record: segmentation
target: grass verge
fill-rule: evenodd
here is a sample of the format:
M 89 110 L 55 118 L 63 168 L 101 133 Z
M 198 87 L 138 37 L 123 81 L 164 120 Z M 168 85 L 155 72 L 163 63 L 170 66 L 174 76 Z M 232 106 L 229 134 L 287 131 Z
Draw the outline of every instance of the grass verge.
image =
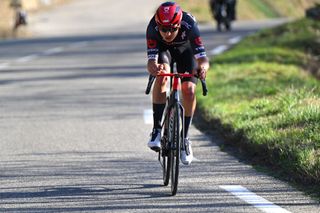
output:
M 248 20 L 261 19 L 283 17 L 293 17 L 297 18 L 305 15 L 305 9 L 315 5 L 320 0 L 290 0 L 290 4 L 287 0 L 237 0 L 237 20 Z M 175 0 L 182 8 L 182 9 L 191 13 L 196 17 L 199 22 L 213 22 L 213 20 L 209 6 L 209 0 Z
M 253 164 L 271 167 L 274 174 L 298 184 L 308 184 L 314 195 L 320 196 L 320 82 L 315 77 L 319 72 L 320 63 L 319 59 L 320 51 L 320 22 L 302 19 L 301 20 L 272 29 L 262 31 L 245 39 L 229 51 L 213 59 L 212 67 L 207 77 L 207 82 L 210 93 L 208 97 L 202 97 L 198 90 L 198 108 L 202 114 L 202 118 L 209 124 L 209 128 L 215 127 L 221 130 L 226 139 L 225 145 L 235 147 L 249 159 Z M 310 64 L 317 64 L 316 73 Z

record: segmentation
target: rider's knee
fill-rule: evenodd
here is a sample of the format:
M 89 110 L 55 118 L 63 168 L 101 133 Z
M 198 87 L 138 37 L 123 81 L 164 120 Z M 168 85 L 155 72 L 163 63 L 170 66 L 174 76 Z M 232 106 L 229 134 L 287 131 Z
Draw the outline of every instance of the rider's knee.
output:
M 159 77 L 156 79 L 155 86 L 156 86 L 160 88 L 165 88 L 167 84 L 168 80 L 168 78 L 166 77 Z
M 187 99 L 191 101 L 194 100 L 195 96 L 195 87 L 193 83 L 189 82 L 188 83 L 182 84 L 182 91 L 184 99 Z

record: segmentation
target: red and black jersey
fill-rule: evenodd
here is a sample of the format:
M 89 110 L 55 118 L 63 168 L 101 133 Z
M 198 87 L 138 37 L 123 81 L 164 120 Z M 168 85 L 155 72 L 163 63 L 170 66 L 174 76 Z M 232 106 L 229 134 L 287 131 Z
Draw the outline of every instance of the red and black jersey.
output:
M 169 43 L 163 40 L 161 36 L 157 25 L 154 16 L 150 21 L 147 28 L 146 38 L 147 40 L 147 51 L 148 59 L 153 59 L 158 60 L 159 49 L 164 49 L 161 47 L 168 48 L 172 48 L 179 47 L 183 45 L 190 44 L 191 48 L 196 59 L 206 56 L 205 48 L 201 40 L 200 33 L 197 22 L 193 16 L 189 13 L 183 12 L 182 20 L 181 23 L 181 27 L 176 37 L 173 41 Z

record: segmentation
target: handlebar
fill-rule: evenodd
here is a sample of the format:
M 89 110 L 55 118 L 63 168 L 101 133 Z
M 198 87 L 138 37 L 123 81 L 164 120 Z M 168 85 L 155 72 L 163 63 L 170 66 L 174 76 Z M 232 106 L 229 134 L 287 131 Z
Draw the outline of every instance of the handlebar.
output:
M 195 77 L 199 78 L 198 75 L 182 73 L 161 73 L 157 75 L 158 76 L 165 76 L 182 78 L 185 77 Z M 149 94 L 153 83 L 156 77 L 156 76 L 155 76 L 149 75 L 149 78 L 147 86 L 145 92 L 145 94 Z M 208 92 L 205 79 L 200 79 L 202 87 L 203 95 L 204 96 L 206 96 Z

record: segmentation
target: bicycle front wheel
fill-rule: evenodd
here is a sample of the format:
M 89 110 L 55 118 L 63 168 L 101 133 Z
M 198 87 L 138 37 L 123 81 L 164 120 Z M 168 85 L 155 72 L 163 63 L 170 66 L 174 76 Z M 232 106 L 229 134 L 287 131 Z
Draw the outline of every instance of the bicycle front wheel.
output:
M 175 104 L 170 114 L 169 123 L 170 141 L 170 155 L 169 153 L 171 168 L 171 192 L 174 196 L 177 192 L 178 186 L 179 168 L 180 158 L 180 154 L 181 134 L 182 125 L 181 110 L 179 104 Z
M 162 160 L 163 178 L 163 182 L 164 186 L 167 186 L 169 184 L 170 174 L 170 169 L 171 171 L 170 165 L 171 167 L 170 161 L 168 145 L 168 140 L 166 135 L 167 129 L 167 127 L 165 127 L 164 136 L 162 139 L 161 143 L 161 150 L 160 152 Z

